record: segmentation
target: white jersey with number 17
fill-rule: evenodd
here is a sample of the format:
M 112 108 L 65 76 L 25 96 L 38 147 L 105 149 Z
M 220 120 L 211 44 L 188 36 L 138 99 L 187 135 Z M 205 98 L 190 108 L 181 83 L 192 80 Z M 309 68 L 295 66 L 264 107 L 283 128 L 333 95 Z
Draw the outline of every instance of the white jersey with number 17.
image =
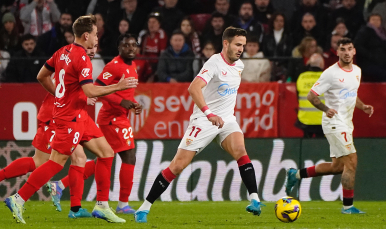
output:
M 237 92 L 239 88 L 241 80 L 241 74 L 244 68 L 244 65 L 241 60 L 238 60 L 232 64 L 227 62 L 221 53 L 217 54 L 214 54 L 204 65 L 197 76 L 206 82 L 206 86 L 202 88 L 203 97 L 207 105 L 212 112 L 214 114 L 222 118 L 224 122 L 236 120 L 234 113 L 234 109 L 236 102 Z M 206 116 L 195 104 L 193 109 L 193 113 L 190 118 L 190 120 Z

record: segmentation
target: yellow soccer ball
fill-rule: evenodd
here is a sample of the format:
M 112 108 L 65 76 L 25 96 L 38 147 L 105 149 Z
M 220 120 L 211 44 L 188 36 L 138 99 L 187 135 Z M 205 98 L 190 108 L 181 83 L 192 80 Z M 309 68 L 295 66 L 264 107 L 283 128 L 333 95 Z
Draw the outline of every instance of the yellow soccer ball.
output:
M 292 197 L 287 196 L 282 198 L 276 202 L 275 209 L 275 214 L 277 218 L 281 221 L 286 223 L 293 222 L 299 218 L 301 214 L 301 206 L 299 202 L 300 201 L 298 201 Z

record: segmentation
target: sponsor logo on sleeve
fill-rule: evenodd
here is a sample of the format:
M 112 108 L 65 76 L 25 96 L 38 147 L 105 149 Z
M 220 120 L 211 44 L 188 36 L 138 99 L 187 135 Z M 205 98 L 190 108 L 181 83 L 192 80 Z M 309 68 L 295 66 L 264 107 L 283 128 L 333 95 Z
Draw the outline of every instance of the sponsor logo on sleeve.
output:
M 85 68 L 83 69 L 82 69 L 81 73 L 84 77 L 88 77 L 90 72 L 90 68 Z
M 112 74 L 108 72 L 104 72 L 106 73 L 103 73 L 103 79 L 105 79 L 105 80 L 112 76 Z
M 201 75 L 209 71 L 206 69 L 204 69 L 201 71 Z

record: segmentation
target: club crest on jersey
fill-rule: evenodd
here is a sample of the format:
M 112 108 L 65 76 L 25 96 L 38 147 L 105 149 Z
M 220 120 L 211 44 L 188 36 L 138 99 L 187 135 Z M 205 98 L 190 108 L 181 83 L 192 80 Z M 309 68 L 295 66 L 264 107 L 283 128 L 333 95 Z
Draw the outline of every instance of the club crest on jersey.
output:
M 51 149 L 51 147 L 49 143 L 47 145 L 47 149 Z
M 187 137 L 186 141 L 186 145 L 188 146 L 194 141 L 192 139 L 188 139 Z
M 349 144 L 344 147 L 348 148 L 346 149 L 350 151 L 351 149 L 351 144 Z
M 81 73 L 84 77 L 88 77 L 90 72 L 90 68 L 85 68 L 83 69 L 82 69 Z
M 240 78 L 241 76 L 242 71 L 238 71 L 239 73 Z
M 130 146 L 131 146 L 131 140 L 129 138 L 127 141 L 127 145 Z
M 207 69 L 203 69 L 201 73 L 201 74 L 205 74 L 203 73 L 208 72 L 208 70 Z
M 69 134 L 73 131 L 72 130 L 71 128 L 68 128 L 68 132 Z
M 359 76 L 357 74 L 356 78 L 358 82 L 360 81 Z
M 103 73 L 103 79 L 105 79 L 105 80 L 112 76 L 113 75 L 108 72 L 104 72 L 106 73 Z
M 74 151 L 75 147 L 76 146 L 72 146 L 70 150 L 72 153 Z

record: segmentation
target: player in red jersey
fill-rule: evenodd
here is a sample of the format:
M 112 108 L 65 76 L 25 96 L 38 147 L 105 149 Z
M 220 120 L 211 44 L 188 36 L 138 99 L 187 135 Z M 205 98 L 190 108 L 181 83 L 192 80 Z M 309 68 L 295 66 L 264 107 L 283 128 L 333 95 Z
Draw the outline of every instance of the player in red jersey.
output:
M 22 216 L 24 203 L 41 187 L 63 168 L 65 163 L 80 142 L 98 157 L 96 165 L 95 177 L 97 185 L 97 202 L 92 213 L 94 217 L 101 218 L 111 222 L 125 222 L 125 220 L 118 217 L 109 208 L 108 201 L 110 182 L 111 168 L 114 152 L 107 142 L 100 130 L 88 115 L 85 109 L 87 97 L 92 98 L 106 95 L 129 88 L 136 87 L 137 83 L 136 79 L 122 77 L 118 83 L 110 86 L 94 86 L 92 78 L 92 65 L 85 48 L 93 48 L 98 40 L 97 35 L 96 18 L 92 15 L 78 17 L 73 26 L 75 37 L 75 43 L 59 49 L 45 64 L 40 71 L 37 78 L 46 90 L 55 95 L 55 103 L 53 119 L 55 124 L 55 135 L 51 144 L 52 149 L 50 159 L 32 173 L 26 183 L 16 194 L 9 197 L 5 200 L 7 206 L 11 211 L 17 222 L 25 223 Z M 81 188 L 77 183 L 84 176 L 81 167 L 69 172 L 70 178 L 70 183 L 74 183 L 73 187 L 80 187 L 73 190 L 83 191 L 83 179 Z M 51 82 L 50 75 L 55 72 L 56 86 Z M 79 194 L 70 193 L 77 198 Z
M 103 105 L 99 112 L 97 121 L 106 139 L 115 152 L 119 155 L 122 160 L 120 172 L 120 193 L 118 205 L 116 209 L 116 213 L 132 214 L 136 211 L 128 205 L 128 201 L 131 191 L 133 183 L 133 177 L 136 158 L 134 148 L 135 148 L 132 128 L 128 119 L 129 109 L 134 109 L 136 114 L 140 114 L 142 110 L 142 106 L 135 101 L 134 95 L 135 89 L 131 88 L 108 95 L 101 98 Z M 123 34 L 118 39 L 118 45 L 119 55 L 106 65 L 94 84 L 104 86 L 117 83 L 123 74 L 127 77 L 131 77 L 138 78 L 136 70 L 136 66 L 133 60 L 136 54 L 137 44 L 136 37 L 130 34 Z M 95 173 L 95 161 L 90 161 L 86 163 L 83 179 L 86 179 Z M 52 181 L 50 185 L 61 186 L 61 190 L 68 186 L 69 177 L 67 176 L 59 181 Z M 61 193 L 52 195 L 53 199 L 60 199 Z

